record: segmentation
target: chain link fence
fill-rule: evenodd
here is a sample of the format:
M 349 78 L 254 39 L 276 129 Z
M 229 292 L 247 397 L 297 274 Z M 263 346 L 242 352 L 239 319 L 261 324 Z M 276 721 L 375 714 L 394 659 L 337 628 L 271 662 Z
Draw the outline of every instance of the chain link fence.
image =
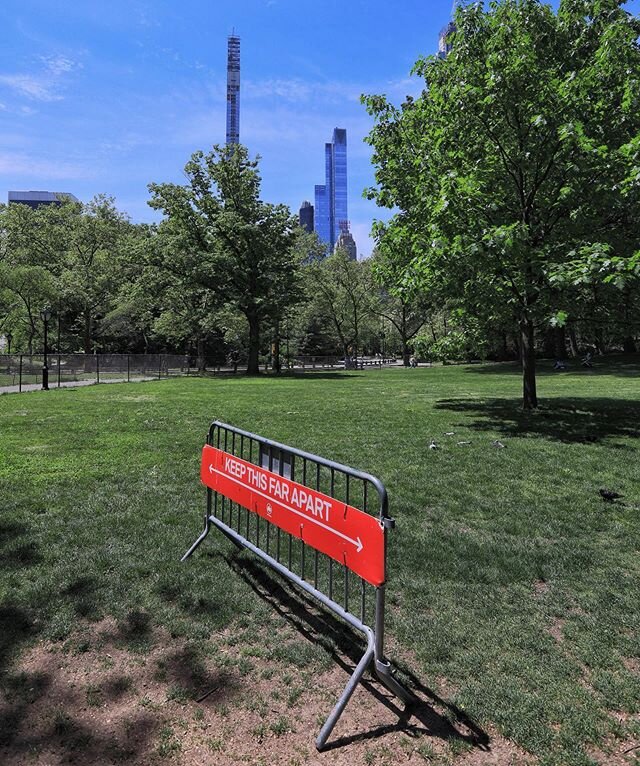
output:
M 48 382 L 49 388 L 60 387 L 66 384 L 83 384 L 158 379 L 186 375 L 191 371 L 189 357 L 185 355 L 147 354 L 102 354 L 98 355 L 72 354 L 54 354 L 47 354 Z M 16 387 L 19 392 L 28 386 L 42 385 L 44 361 L 44 354 L 11 354 L 0 354 L 0 388 Z

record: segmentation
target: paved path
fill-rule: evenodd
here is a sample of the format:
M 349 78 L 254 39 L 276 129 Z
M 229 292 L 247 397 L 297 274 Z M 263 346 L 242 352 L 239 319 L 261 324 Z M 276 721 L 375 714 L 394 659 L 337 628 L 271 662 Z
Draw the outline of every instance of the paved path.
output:
M 82 381 L 75 381 L 61 382 L 59 387 L 57 382 L 50 384 L 50 390 L 54 390 L 58 388 L 68 388 L 95 385 L 99 383 L 95 380 L 84 380 Z M 129 381 L 125 378 L 109 378 L 101 380 L 99 384 L 117 383 L 132 382 L 130 383 L 158 380 L 159 378 L 157 377 L 134 378 Z M 17 393 L 21 391 L 18 385 L 0 387 L 0 394 Z M 21 390 L 23 392 L 42 390 L 42 386 L 40 382 L 39 384 L 23 384 Z

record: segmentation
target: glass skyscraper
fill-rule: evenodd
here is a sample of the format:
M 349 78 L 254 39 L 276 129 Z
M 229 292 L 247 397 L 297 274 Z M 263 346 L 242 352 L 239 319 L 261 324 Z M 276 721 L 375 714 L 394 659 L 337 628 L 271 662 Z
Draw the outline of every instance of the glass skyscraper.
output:
M 299 223 L 302 228 L 309 233 L 314 232 L 314 206 L 308 201 L 304 201 L 299 210 Z
M 314 228 L 321 241 L 327 245 L 328 252 L 332 251 L 342 228 L 348 225 L 347 198 L 347 148 L 346 129 L 334 128 L 332 142 L 325 144 L 325 185 L 315 185 L 315 201 Z
M 227 83 L 227 109 L 226 132 L 226 144 L 239 144 L 239 138 L 240 76 L 240 37 L 231 34 L 228 38 Z

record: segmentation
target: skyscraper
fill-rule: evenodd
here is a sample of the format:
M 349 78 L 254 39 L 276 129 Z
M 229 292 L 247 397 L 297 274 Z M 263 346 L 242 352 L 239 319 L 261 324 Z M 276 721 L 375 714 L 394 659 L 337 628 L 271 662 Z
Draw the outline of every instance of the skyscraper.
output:
M 341 249 L 347 252 L 350 260 L 355 261 L 357 260 L 357 249 L 355 241 L 349 229 L 348 221 L 340 225 L 340 232 L 335 247 L 334 252 Z
M 453 46 L 452 41 L 452 36 L 456 31 L 456 24 L 451 20 L 446 26 L 442 28 L 439 34 L 438 47 L 438 58 L 446 58 L 448 54 L 452 49 Z
M 239 101 L 240 83 L 240 38 L 233 33 L 228 39 L 227 78 L 227 109 L 226 132 L 226 144 L 239 144 L 239 109 L 240 105 Z
M 338 238 L 342 225 L 347 223 L 348 219 L 347 208 L 347 148 L 346 129 L 334 128 L 332 142 L 325 144 L 325 185 L 315 185 L 315 216 L 314 227 L 321 241 L 325 243 L 329 252 L 331 252 Z
M 49 205 L 51 204 L 60 205 L 64 202 L 80 202 L 73 194 L 66 192 L 28 191 L 8 191 L 8 203 L 13 204 L 23 204 L 32 208 L 36 208 L 42 205 Z
M 459 0 L 453 0 L 451 14 L 451 19 L 446 26 L 440 30 L 438 42 L 438 51 L 437 56 L 440 58 L 446 58 L 452 49 L 452 37 L 456 30 L 456 25 L 454 20 L 457 7 L 461 4 Z
M 304 230 L 310 233 L 314 231 L 314 206 L 308 201 L 304 201 L 299 210 L 299 224 Z

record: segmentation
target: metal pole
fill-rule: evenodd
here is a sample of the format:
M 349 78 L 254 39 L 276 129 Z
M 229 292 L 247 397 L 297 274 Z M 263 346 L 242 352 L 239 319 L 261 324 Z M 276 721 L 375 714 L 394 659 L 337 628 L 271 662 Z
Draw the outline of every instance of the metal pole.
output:
M 45 317 L 44 322 L 44 355 L 42 371 L 42 390 L 49 390 L 48 379 L 48 368 L 47 347 L 48 333 L 47 335 L 48 327 L 48 321 Z
M 60 387 L 61 383 L 61 357 L 60 353 L 58 353 L 57 358 L 57 363 L 58 367 L 57 374 L 57 384 L 58 388 Z
M 127 357 L 127 382 L 130 382 L 130 354 L 128 354 Z
M 22 383 L 23 361 L 23 356 L 21 353 L 19 360 L 19 392 L 21 392 L 22 388 Z
M 95 356 L 96 364 L 96 381 L 99 385 L 100 380 L 99 375 L 99 356 L 96 352 Z

